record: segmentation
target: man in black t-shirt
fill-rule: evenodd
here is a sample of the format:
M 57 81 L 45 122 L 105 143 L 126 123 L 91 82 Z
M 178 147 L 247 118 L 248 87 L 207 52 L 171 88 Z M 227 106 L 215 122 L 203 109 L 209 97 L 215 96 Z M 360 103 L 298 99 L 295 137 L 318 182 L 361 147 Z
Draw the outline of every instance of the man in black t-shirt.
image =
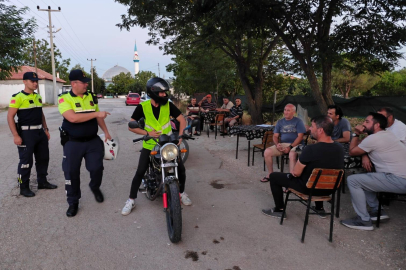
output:
M 186 110 L 187 116 L 187 121 L 188 125 L 192 125 L 191 124 L 194 119 L 197 119 L 199 122 L 199 124 L 196 126 L 195 131 L 193 135 L 199 136 L 200 135 L 200 116 L 199 118 L 200 107 L 197 103 L 196 98 L 192 98 L 191 101 L 191 102 L 187 107 L 187 112 Z M 192 126 L 189 130 L 190 134 L 192 133 Z
M 147 135 L 154 138 L 158 138 L 162 134 L 168 134 L 167 130 L 169 122 L 169 116 L 171 116 L 180 122 L 179 136 L 181 136 L 186 126 L 186 122 L 181 112 L 173 103 L 168 101 L 168 97 L 166 93 L 169 89 L 169 84 L 164 80 L 160 78 L 152 78 L 147 83 L 147 93 L 151 98 L 151 102 L 147 101 L 136 107 L 132 116 L 131 117 L 131 121 L 135 120 L 138 121 L 144 117 L 145 119 L 145 129 L 137 128 L 133 129 L 129 128 L 130 131 L 142 135 Z M 150 153 L 153 148 L 155 143 L 147 143 L 151 141 L 150 139 L 148 142 L 143 142 L 143 148 L 142 148 L 136 173 L 132 181 L 131 189 L 129 198 L 126 202 L 122 210 L 122 215 L 128 215 L 135 207 L 135 200 L 143 177 L 149 166 L 149 157 Z M 185 188 L 186 174 L 185 168 L 181 158 L 177 158 L 178 168 L 179 187 L 181 200 L 184 205 L 191 205 L 192 203 L 188 196 L 184 191 Z M 168 111 L 168 105 L 169 107 L 169 115 L 165 115 L 162 112 Z M 180 144 L 182 139 L 178 140 Z M 163 124 L 166 120 L 168 123 Z M 157 126 L 161 126 L 158 130 Z
M 283 187 L 288 188 L 292 188 L 304 194 L 308 194 L 309 190 L 306 186 L 306 184 L 314 168 L 337 169 L 344 169 L 344 151 L 341 144 L 335 143 L 331 138 L 334 127 L 334 125 L 331 118 L 327 116 L 319 116 L 312 119 L 311 134 L 318 142 L 312 145 L 308 145 L 303 151 L 293 170 L 293 173 L 286 173 L 274 172 L 269 175 L 271 190 L 274 198 L 275 206 L 274 208 L 267 210 L 261 210 L 264 215 L 281 218 L 284 207 L 283 196 Z M 331 194 L 331 190 L 314 190 L 312 195 L 319 196 L 326 196 Z M 324 212 L 323 206 L 322 202 L 316 202 L 316 210 Z

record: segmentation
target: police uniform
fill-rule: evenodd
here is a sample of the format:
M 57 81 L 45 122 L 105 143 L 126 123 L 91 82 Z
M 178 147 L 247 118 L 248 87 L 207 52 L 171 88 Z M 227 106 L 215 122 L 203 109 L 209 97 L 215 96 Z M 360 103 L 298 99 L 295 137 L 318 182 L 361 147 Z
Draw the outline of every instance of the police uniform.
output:
M 22 140 L 22 144 L 17 146 L 19 155 L 18 174 L 18 180 L 21 190 L 25 189 L 29 189 L 29 185 L 31 169 L 33 165 L 33 155 L 34 153 L 36 163 L 35 163 L 37 174 L 37 181 L 39 186 L 48 183 L 47 180 L 49 160 L 48 138 L 44 131 L 42 124 L 43 111 L 42 110 L 42 99 L 40 95 L 34 92 L 31 94 L 27 93 L 23 91 L 12 95 L 10 102 L 9 107 L 18 109 L 17 114 L 18 119 L 17 130 Z M 35 81 L 38 80 L 37 74 L 33 72 L 27 72 L 24 76 L 23 80 L 31 79 Z
M 78 203 L 81 197 L 80 182 L 80 169 L 83 157 L 85 160 L 86 168 L 90 173 L 91 180 L 89 186 L 93 192 L 98 191 L 102 181 L 103 172 L 103 168 L 104 147 L 103 142 L 97 134 L 98 130 L 98 123 L 96 118 L 80 123 L 72 123 L 63 118 L 62 128 L 70 138 L 63 146 L 63 156 L 62 167 L 65 177 L 65 185 L 67 196 L 67 201 L 70 206 Z M 83 98 L 74 94 L 73 91 L 59 95 L 58 102 L 58 107 L 61 114 L 71 109 L 76 113 L 82 113 L 99 112 L 97 97 L 90 92 L 84 93 Z

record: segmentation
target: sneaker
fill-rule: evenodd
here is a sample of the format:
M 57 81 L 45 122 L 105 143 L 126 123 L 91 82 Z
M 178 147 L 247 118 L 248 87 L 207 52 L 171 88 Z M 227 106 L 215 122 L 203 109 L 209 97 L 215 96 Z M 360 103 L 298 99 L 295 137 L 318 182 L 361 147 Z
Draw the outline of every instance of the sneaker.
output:
M 126 202 L 124 207 L 123 208 L 121 213 L 125 216 L 131 213 L 132 209 L 136 208 L 135 207 L 135 203 L 134 200 L 132 200 L 128 199 Z
M 312 210 L 316 212 L 319 217 L 325 219 L 327 216 L 326 211 L 324 209 L 318 210 L 314 207 L 311 207 Z
M 276 218 L 282 218 L 282 213 L 284 212 L 280 211 L 275 211 L 275 208 L 270 208 L 272 209 L 264 210 L 263 208 L 262 212 L 264 215 Z M 284 218 L 285 220 L 287 217 L 286 212 Z
M 182 204 L 186 205 L 187 206 L 191 205 L 192 203 L 190 199 L 186 193 L 184 192 L 179 196 L 181 196 L 181 200 Z
M 371 220 L 367 221 L 363 221 L 359 216 L 353 218 L 345 220 L 341 220 L 340 223 L 345 226 L 350 228 L 360 230 L 364 230 L 369 231 L 374 229 Z
M 383 222 L 389 220 L 389 216 L 382 210 L 381 211 L 380 222 Z M 377 222 L 378 213 L 377 211 L 375 212 L 370 212 L 370 217 L 372 222 L 375 223 Z

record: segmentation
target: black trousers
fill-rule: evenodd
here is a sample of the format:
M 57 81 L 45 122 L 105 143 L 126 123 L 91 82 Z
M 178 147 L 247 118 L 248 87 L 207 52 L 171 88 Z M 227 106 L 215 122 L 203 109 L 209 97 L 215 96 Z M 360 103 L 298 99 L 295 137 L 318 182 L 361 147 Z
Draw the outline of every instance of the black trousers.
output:
M 269 175 L 271 189 L 275 204 L 275 209 L 283 209 L 284 207 L 283 195 L 283 191 L 282 187 L 294 189 L 304 194 L 309 194 L 309 190 L 306 186 L 307 181 L 297 177 L 293 177 L 290 173 L 286 173 L 274 172 Z M 317 196 L 326 196 L 332 194 L 332 190 L 314 190 L 312 195 Z M 323 207 L 323 202 L 316 202 L 316 208 L 319 209 Z
M 141 151 L 141 153 L 137 170 L 131 184 L 130 198 L 133 199 L 137 198 L 137 194 L 143 178 L 148 168 L 149 164 L 149 158 L 151 150 L 150 150 L 143 148 Z M 178 158 L 178 171 L 179 183 L 180 193 L 183 193 L 185 188 L 186 174 L 185 168 L 183 162 L 181 158 Z
M 98 136 L 88 142 L 68 141 L 63 148 L 64 155 L 62 163 L 62 167 L 65 177 L 65 187 L 67 195 L 67 201 L 69 205 L 71 205 L 78 202 L 81 197 L 80 182 L 80 170 L 83 157 L 85 160 L 86 169 L 90 172 L 90 181 L 89 185 L 92 190 L 99 189 L 102 181 L 104 166 L 103 168 L 104 148 L 103 142 Z
M 21 131 L 22 145 L 18 146 L 19 159 L 18 170 L 18 180 L 21 188 L 27 188 L 29 184 L 31 169 L 33 165 L 33 154 L 35 157 L 35 163 L 37 174 L 37 183 L 44 183 L 47 179 L 46 179 L 49 162 L 49 154 L 48 139 L 45 133 L 41 128 L 36 130 L 25 130 Z

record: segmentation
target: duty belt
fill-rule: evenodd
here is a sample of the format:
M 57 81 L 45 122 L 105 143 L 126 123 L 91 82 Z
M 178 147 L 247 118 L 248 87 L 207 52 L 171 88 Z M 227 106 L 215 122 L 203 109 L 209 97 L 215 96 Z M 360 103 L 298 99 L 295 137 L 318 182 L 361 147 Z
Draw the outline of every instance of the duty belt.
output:
M 21 130 L 35 130 L 42 129 L 42 124 L 38 125 L 36 125 L 32 126 L 34 125 L 28 126 L 21 126 Z

